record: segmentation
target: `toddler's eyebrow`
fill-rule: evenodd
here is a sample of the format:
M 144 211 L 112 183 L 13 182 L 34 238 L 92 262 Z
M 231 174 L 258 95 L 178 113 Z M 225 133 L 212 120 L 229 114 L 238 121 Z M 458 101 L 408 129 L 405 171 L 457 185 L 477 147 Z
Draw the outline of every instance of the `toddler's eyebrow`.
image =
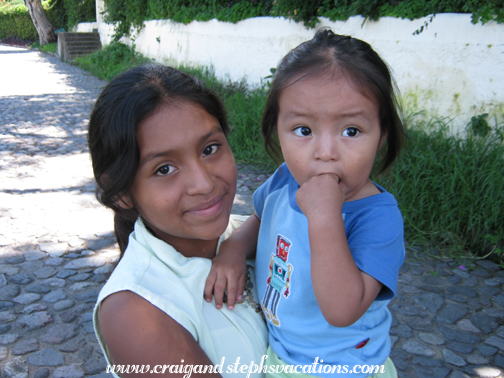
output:
M 148 154 L 141 158 L 139 165 L 141 166 L 145 164 L 151 160 L 161 157 L 165 157 L 170 155 L 174 153 L 177 149 L 168 149 L 168 150 L 157 152 L 152 152 Z M 223 132 L 220 126 L 213 129 L 208 133 L 204 135 L 199 138 L 198 144 L 202 144 L 203 143 L 214 135 L 217 134 L 222 134 Z
M 358 108 L 360 109 L 351 109 L 340 113 L 337 118 L 348 118 L 362 116 L 366 116 L 367 112 L 368 114 L 367 109 L 363 108 L 363 109 Z M 286 118 L 305 117 L 309 117 L 313 116 L 313 113 L 308 110 L 309 111 L 292 110 L 294 111 L 289 112 Z

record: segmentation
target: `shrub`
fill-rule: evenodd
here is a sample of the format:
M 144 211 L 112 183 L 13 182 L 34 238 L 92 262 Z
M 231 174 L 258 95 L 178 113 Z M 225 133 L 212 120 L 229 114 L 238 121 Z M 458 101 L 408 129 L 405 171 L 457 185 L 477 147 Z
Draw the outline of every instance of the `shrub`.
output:
M 64 13 L 66 17 L 66 29 L 70 30 L 76 25 L 80 22 L 91 22 L 96 21 L 96 7 L 95 0 L 60 0 L 58 1 L 64 5 Z
M 79 22 L 96 21 L 95 0 L 49 0 L 41 2 L 45 11 L 49 21 L 55 29 L 59 29 L 63 28 L 67 30 Z M 15 1 L 0 3 L 0 39 L 8 37 L 15 37 L 27 40 L 38 40 L 38 35 L 28 11 L 23 1 Z
M 193 0 L 174 0 L 170 1 L 158 0 L 105 0 L 108 12 L 108 21 L 117 21 L 116 38 L 129 34 L 131 27 L 139 29 L 143 26 L 143 21 L 155 19 L 169 19 L 186 24 L 195 20 L 200 21 L 206 21 L 215 18 L 222 21 L 235 22 L 252 17 L 266 16 L 283 17 L 304 23 L 306 27 L 311 28 L 316 26 L 320 17 L 326 17 L 332 20 L 345 20 L 352 16 L 361 15 L 372 20 L 387 16 L 415 19 L 439 13 L 472 13 L 472 23 L 480 22 L 485 23 L 491 20 L 498 22 L 504 22 L 504 8 L 501 0 L 397 0 L 393 1 L 387 0 Z
M 472 23 L 482 22 L 483 24 L 491 20 L 504 23 L 504 10 L 501 0 L 459 0 L 455 1 L 441 0 L 334 0 L 275 0 L 273 9 L 276 16 L 283 16 L 305 24 L 309 27 L 314 27 L 320 16 L 326 17 L 332 20 L 345 20 L 352 16 L 361 15 L 372 20 L 376 20 L 386 16 L 415 19 L 438 13 L 472 13 Z
M 38 39 L 38 35 L 27 9 L 23 4 L 17 4 L 11 5 L 7 4 L 0 7 L 0 39 L 12 36 L 13 37 L 34 41 L 34 40 Z M 46 3 L 42 5 L 48 4 Z

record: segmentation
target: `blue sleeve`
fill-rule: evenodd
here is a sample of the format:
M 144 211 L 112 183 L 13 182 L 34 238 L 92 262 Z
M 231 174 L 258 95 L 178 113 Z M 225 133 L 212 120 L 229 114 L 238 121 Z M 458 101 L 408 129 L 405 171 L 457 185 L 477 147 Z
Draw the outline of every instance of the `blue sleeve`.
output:
M 272 176 L 253 193 L 253 199 L 254 209 L 260 219 L 262 219 L 262 215 L 265 201 L 267 196 L 269 192 L 269 188 L 271 185 L 271 181 L 273 176 Z
M 397 285 L 399 270 L 404 260 L 405 251 L 404 246 L 404 229 L 402 216 L 398 207 L 393 205 L 386 205 L 368 208 L 358 218 L 348 235 L 348 243 L 353 257 L 359 269 L 382 283 L 383 287 L 376 300 L 387 300 L 395 297 L 397 290 Z
M 269 194 L 288 183 L 290 177 L 292 177 L 285 163 L 283 163 L 274 173 L 271 177 L 254 192 L 253 197 L 254 208 L 260 220 L 261 219 L 265 203 L 267 198 Z

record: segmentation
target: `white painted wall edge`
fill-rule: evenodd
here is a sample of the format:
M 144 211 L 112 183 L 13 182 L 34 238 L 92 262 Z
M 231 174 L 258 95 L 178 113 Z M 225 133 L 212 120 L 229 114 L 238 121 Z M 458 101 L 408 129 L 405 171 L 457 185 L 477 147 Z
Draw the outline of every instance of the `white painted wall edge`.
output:
M 472 24 L 470 14 L 438 14 L 420 35 L 412 34 L 428 21 L 429 17 L 411 21 L 388 17 L 375 21 L 366 21 L 363 17 L 357 16 L 345 21 L 333 22 L 322 17 L 319 27 L 329 27 L 337 33 L 350 35 L 368 42 L 388 63 L 392 69 L 404 100 L 406 111 L 410 113 L 422 111 L 429 117 L 450 117 L 456 130 L 462 130 L 472 116 L 487 113 L 498 116 L 502 121 L 504 112 L 504 25 L 492 21 L 485 24 Z M 245 79 L 249 84 L 257 85 L 289 50 L 313 36 L 314 30 L 308 30 L 301 24 L 281 18 L 261 17 L 241 21 L 235 24 L 213 20 L 205 22 L 193 22 L 187 25 L 176 23 L 170 20 L 159 20 L 147 21 L 135 40 L 135 48 L 144 55 L 162 63 L 213 66 L 217 76 L 235 81 Z M 103 45 L 112 41 L 113 25 L 100 22 L 78 25 L 77 31 L 88 31 L 98 27 Z M 131 44 L 130 39 L 122 39 L 126 43 Z

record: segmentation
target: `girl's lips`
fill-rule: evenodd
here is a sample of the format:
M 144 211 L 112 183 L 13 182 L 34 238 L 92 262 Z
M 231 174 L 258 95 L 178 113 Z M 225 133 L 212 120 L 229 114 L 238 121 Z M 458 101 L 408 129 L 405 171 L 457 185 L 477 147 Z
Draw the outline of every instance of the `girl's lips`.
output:
M 224 195 L 219 196 L 213 199 L 213 200 L 202 203 L 187 211 L 187 212 L 197 216 L 211 216 L 219 213 L 223 205 L 223 199 Z

